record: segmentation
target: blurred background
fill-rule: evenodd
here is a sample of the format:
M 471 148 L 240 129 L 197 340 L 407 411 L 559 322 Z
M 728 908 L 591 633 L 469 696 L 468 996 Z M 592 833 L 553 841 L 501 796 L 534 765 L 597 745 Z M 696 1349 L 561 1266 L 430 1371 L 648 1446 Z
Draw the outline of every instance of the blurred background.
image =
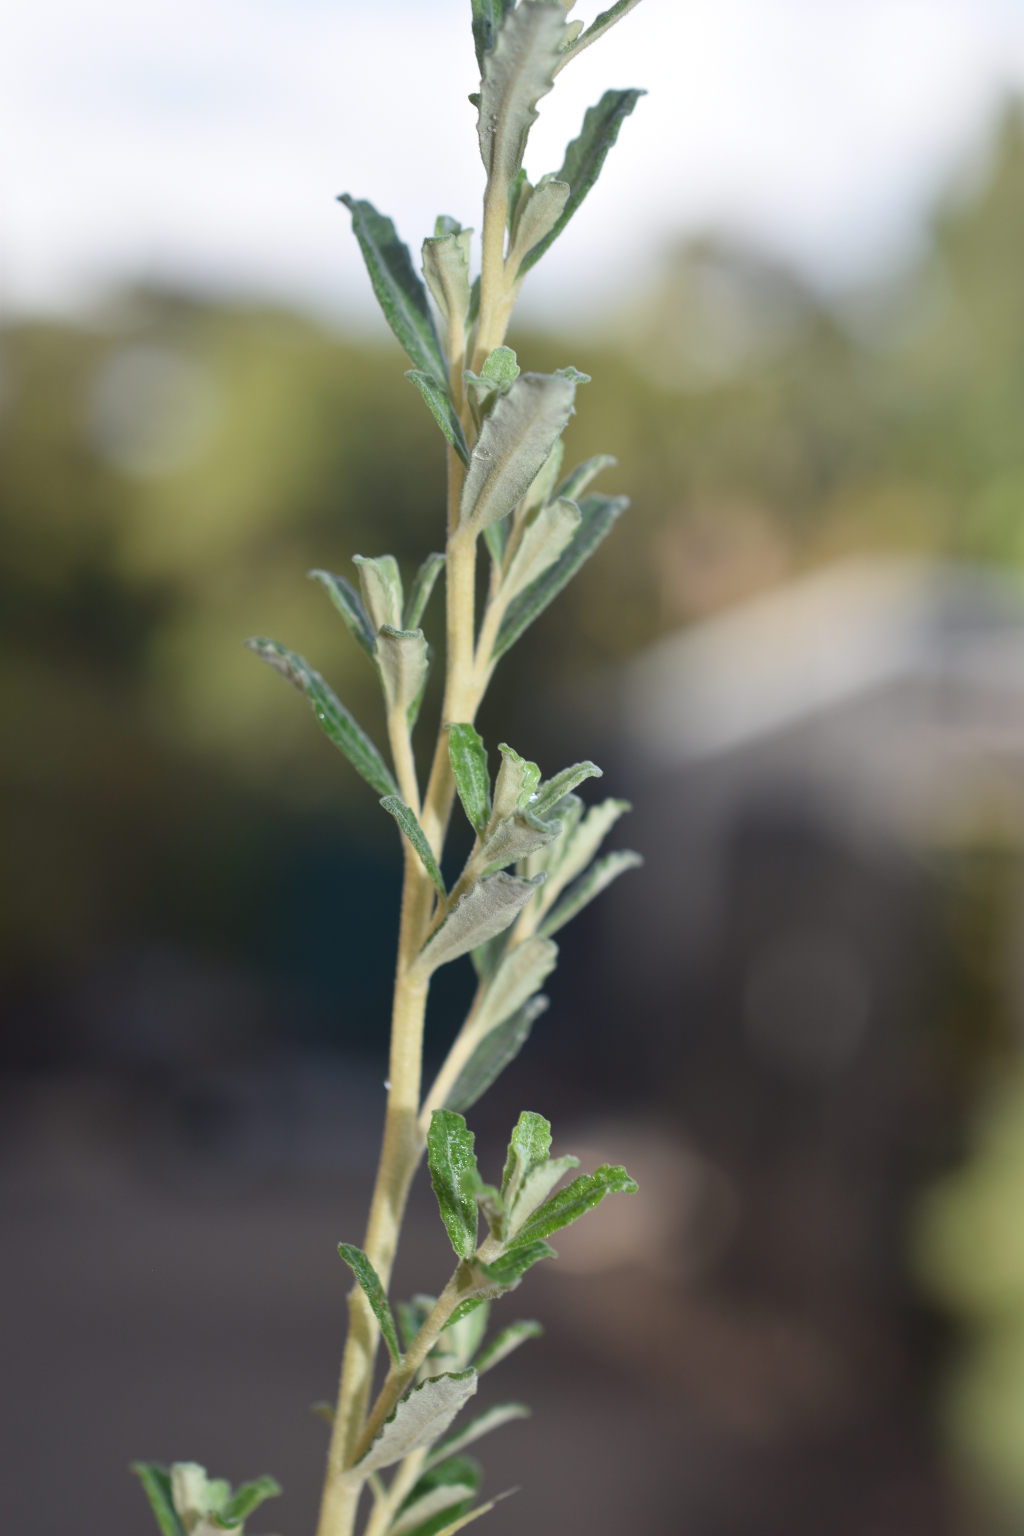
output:
M 478 725 L 553 770 L 589 755 L 637 809 L 616 831 L 647 860 L 563 935 L 551 1006 L 521 1057 L 470 1115 L 484 1167 L 497 1168 L 514 1115 L 529 1106 L 555 1121 L 556 1150 L 628 1164 L 642 1192 L 593 1214 L 495 1315 L 541 1317 L 548 1331 L 487 1380 L 481 1399 L 525 1399 L 535 1413 L 480 1446 L 490 1493 L 521 1483 L 489 1528 L 706 1536 L 1006 1536 L 1024 1530 L 1024 114 L 1024 14 L 1017 0 L 724 0 L 715 6 L 650 0 L 562 77 L 530 140 L 530 174 L 550 169 L 605 85 L 648 85 L 586 206 L 529 280 L 514 344 L 525 367 L 577 366 L 592 375 L 566 436 L 570 460 L 615 453 L 600 489 L 632 497 L 628 518 L 500 669 Z M 328 1433 L 309 1406 L 335 1393 L 348 1281 L 334 1248 L 360 1239 L 381 1129 L 400 858 L 393 825 L 292 695 L 240 645 L 261 632 L 305 653 L 382 743 L 376 680 L 306 569 L 393 551 L 407 577 L 443 537 L 442 443 L 379 316 L 335 193 L 372 197 L 415 249 L 440 210 L 472 222 L 478 194 L 467 5 L 191 4 L 43 1 L 6 28 L 0 359 L 0 1211 L 0 1459 L 8 1525 L 45 1536 L 135 1536 L 151 1524 L 128 1460 L 195 1458 L 234 1481 L 272 1470 L 286 1490 L 253 1529 L 311 1530 Z M 441 1287 L 447 1243 L 420 1177 L 393 1294 Z M 428 1017 L 428 1058 L 438 1062 L 472 990 L 468 961 L 439 976 Z M 440 697 L 435 677 L 416 745 L 426 755 Z M 425 627 L 440 648 L 440 602 Z

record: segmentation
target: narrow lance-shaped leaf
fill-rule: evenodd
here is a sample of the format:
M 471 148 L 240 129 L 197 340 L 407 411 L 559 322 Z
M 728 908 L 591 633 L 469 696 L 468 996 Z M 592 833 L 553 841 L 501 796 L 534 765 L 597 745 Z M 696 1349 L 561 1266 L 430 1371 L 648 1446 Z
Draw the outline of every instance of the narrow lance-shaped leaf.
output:
M 281 1487 L 273 1477 L 265 1476 L 240 1485 L 220 1512 L 220 1521 L 243 1521 L 268 1498 L 277 1497 L 282 1493 Z
M 546 938 L 530 938 L 519 944 L 504 957 L 489 985 L 475 1017 L 474 1026 L 481 1038 L 521 1008 L 541 986 L 557 965 L 559 947 Z
M 581 524 L 581 514 L 575 503 L 562 497 L 540 508 L 525 529 L 502 584 L 503 595 L 510 601 L 534 582 L 560 558 L 575 536 Z
M 557 1258 L 557 1252 L 544 1241 L 528 1241 L 519 1237 L 515 1245 L 489 1263 L 478 1266 L 488 1278 L 503 1289 L 512 1289 L 531 1266 L 546 1258 Z
M 559 182 L 569 184 L 571 190 L 559 217 L 547 232 L 524 256 L 518 273 L 522 277 L 536 264 L 566 226 L 598 178 L 608 151 L 615 142 L 622 123 L 645 92 L 637 89 L 606 91 L 597 105 L 587 109 L 579 136 L 567 146 L 562 166 L 554 178 Z
M 580 503 L 581 527 L 557 562 L 536 582 L 511 602 L 502 621 L 491 656 L 492 662 L 496 661 L 513 645 L 554 599 L 593 553 L 629 505 L 627 497 L 610 498 L 593 496 Z
M 530 127 L 537 117 L 536 102 L 550 90 L 567 34 L 564 8 L 558 0 L 525 0 L 505 17 L 492 50 L 483 58 L 478 133 L 482 160 L 490 180 L 506 188 L 516 176 L 521 166 Z
M 479 1376 L 492 1369 L 526 1341 L 543 1336 L 544 1328 L 539 1322 L 531 1320 L 522 1320 L 514 1323 L 503 1330 L 481 1352 L 476 1361 L 476 1368 Z
M 374 1267 L 365 1252 L 353 1244 L 340 1243 L 338 1249 L 340 1256 L 352 1270 L 380 1326 L 381 1332 L 393 1361 L 396 1365 L 400 1363 L 402 1356 L 396 1325 L 384 1288 Z
M 439 1463 L 486 1435 L 510 1422 L 530 1416 L 531 1410 L 525 1405 L 514 1402 L 496 1405 L 476 1418 L 434 1450 L 426 1464 L 427 1468 Z M 543 1332 L 538 1323 L 534 1327 Z
M 603 1165 L 592 1174 L 582 1175 L 538 1208 L 516 1235 L 515 1246 L 509 1251 L 514 1253 L 521 1244 L 529 1246 L 569 1224 L 600 1203 L 607 1194 L 618 1192 L 633 1193 L 638 1187 L 622 1166 Z
M 413 811 L 396 795 L 390 795 L 381 799 L 381 806 L 392 815 L 418 855 L 424 867 L 443 898 L 447 895 L 443 878 L 429 843 Z
M 427 1154 L 432 1184 L 442 1217 L 455 1253 L 461 1259 L 471 1259 L 477 1245 L 478 1213 L 475 1196 L 481 1182 L 474 1153 L 474 1138 L 461 1115 L 442 1109 L 433 1113 L 427 1136 Z
M 589 866 L 605 837 L 621 816 L 632 808 L 628 801 L 610 798 L 590 808 L 582 821 L 583 802 L 572 796 L 573 812 L 562 816 L 566 831 L 550 858 L 527 871 L 534 874 L 543 867 L 548 875 L 541 901 L 537 905 L 544 911 L 549 910 L 564 888 Z M 569 801 L 567 796 L 560 804 L 560 810 Z
M 419 390 L 442 432 L 463 463 L 468 467 L 470 454 L 462 426 L 446 388 L 442 388 L 432 376 L 421 370 L 408 370 L 405 375 Z
M 422 976 L 429 975 L 439 966 L 457 958 L 489 940 L 509 926 L 522 908 L 536 892 L 544 877 L 539 875 L 528 880 L 498 873 L 477 881 L 456 903 L 421 951 L 411 970 Z
M 334 606 L 341 615 L 353 636 L 368 655 L 373 657 L 375 653 L 375 635 L 374 628 L 359 595 L 347 580 L 324 569 L 312 569 L 306 575 L 319 582 L 327 591 Z
M 532 1169 L 521 1182 L 513 1209 L 510 1213 L 506 1228 L 510 1240 L 514 1238 L 532 1214 L 547 1198 L 556 1185 L 566 1173 L 579 1166 L 579 1159 L 572 1155 L 556 1159 L 549 1159 L 543 1164 Z
M 551 1124 L 545 1117 L 535 1112 L 523 1111 L 511 1135 L 502 1182 L 502 1192 L 509 1206 L 513 1205 L 523 1179 L 535 1168 L 547 1163 L 551 1145 Z
M 440 1483 L 421 1492 L 403 1508 L 388 1527 L 388 1536 L 431 1536 L 437 1525 L 436 1517 L 444 1512 L 459 1515 L 466 1512 L 474 1496 L 480 1480 L 478 1474 L 474 1482 L 462 1481 Z
M 441 1530 L 430 1532 L 430 1536 L 455 1536 L 467 1526 L 492 1510 L 498 1502 L 517 1491 L 513 1488 L 508 1490 L 471 1510 L 456 1520 L 444 1526 Z
M 351 1470 L 350 1478 L 361 1480 L 370 1472 L 380 1470 L 402 1459 L 415 1450 L 431 1446 L 448 1428 L 455 1416 L 477 1389 L 477 1373 L 471 1369 L 461 1373 L 449 1373 L 428 1379 L 413 1387 L 400 1400 L 365 1453 Z
M 403 587 L 397 562 L 393 556 L 387 555 L 370 558 L 358 554 L 353 557 L 353 562 L 357 567 L 364 605 L 375 631 L 385 624 L 400 629 L 403 607 Z
M 571 792 L 584 780 L 591 777 L 603 777 L 603 771 L 595 764 L 588 759 L 564 769 L 551 779 L 541 783 L 530 803 L 530 808 L 536 815 L 543 816 L 551 812 L 558 801 Z
M 482 529 L 506 516 L 529 488 L 572 415 L 576 388 L 574 381 L 555 375 L 521 374 L 485 420 L 471 455 L 460 502 L 460 520 Z
M 642 856 L 630 850 L 622 850 L 610 854 L 599 860 L 566 893 L 539 925 L 539 934 L 550 937 L 572 919 L 624 872 L 632 868 L 640 867 L 644 863 Z
M 484 1037 L 462 1070 L 446 1096 L 445 1108 L 463 1112 L 477 1102 L 506 1067 L 519 1053 L 529 1036 L 534 1022 L 549 1006 L 549 998 L 539 993 Z
M 449 756 L 457 791 L 467 818 L 477 833 L 481 835 L 485 832 L 491 813 L 490 782 L 486 750 L 481 738 L 471 724 L 454 722 L 447 725 Z
M 598 39 L 638 4 L 640 0 L 617 0 L 609 9 L 598 14 L 590 26 L 575 37 L 565 48 L 563 59 L 559 64 L 558 70 Z
M 510 275 L 518 273 L 528 252 L 549 234 L 561 218 L 571 192 L 569 184 L 551 177 L 545 177 L 530 193 L 519 200 L 511 248 L 507 258 L 506 281 L 510 281 Z
M 601 454 L 593 456 L 575 467 L 565 479 L 558 485 L 555 495 L 577 502 L 595 478 L 606 469 L 616 467 L 618 461 L 611 455 Z
M 402 628 L 407 631 L 416 629 L 419 625 L 433 591 L 437 579 L 446 562 L 445 554 L 433 553 L 427 556 L 417 572 L 407 601 L 403 619 Z
M 245 642 L 246 646 L 275 669 L 307 697 L 324 732 L 379 795 L 398 795 L 398 787 L 377 748 L 319 674 L 310 667 L 303 657 L 267 638 L 257 637 Z
M 442 389 L 447 389 L 447 368 L 431 314 L 426 289 L 414 269 L 408 248 L 399 238 L 392 221 L 379 213 L 371 203 L 343 194 L 339 199 L 351 211 L 353 229 L 359 243 L 374 291 L 392 331 L 415 367 L 431 375 Z
M 133 1462 L 130 1469 L 138 1476 L 152 1508 L 161 1536 L 185 1536 L 184 1529 L 174 1507 L 170 1474 L 167 1469 L 157 1464 Z

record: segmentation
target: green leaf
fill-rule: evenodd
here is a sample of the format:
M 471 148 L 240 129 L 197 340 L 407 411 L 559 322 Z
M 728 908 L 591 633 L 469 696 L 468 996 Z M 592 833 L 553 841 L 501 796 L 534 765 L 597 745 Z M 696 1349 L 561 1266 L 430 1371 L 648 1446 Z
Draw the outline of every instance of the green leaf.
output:
M 157 1464 L 133 1462 L 130 1468 L 138 1477 L 148 1498 L 162 1536 L 185 1536 L 184 1529 L 174 1507 L 170 1475 L 167 1469 Z
M 243 1521 L 267 1499 L 281 1495 L 282 1490 L 276 1479 L 270 1476 L 264 1476 L 256 1480 L 240 1485 L 220 1512 L 221 1520 Z
M 480 1354 L 475 1365 L 479 1377 L 498 1364 L 527 1340 L 543 1336 L 544 1328 L 538 1321 L 524 1320 L 514 1323 L 500 1332 Z M 453 1445 L 454 1441 L 447 1443 Z
M 419 625 L 430 598 L 439 574 L 446 562 L 445 554 L 431 553 L 426 558 L 417 572 L 406 605 L 402 628 L 407 631 L 416 629 Z
M 414 1450 L 431 1446 L 447 1429 L 456 1415 L 477 1389 L 477 1373 L 472 1369 L 459 1373 L 449 1373 L 427 1379 L 411 1388 L 399 1401 L 366 1452 L 349 1473 L 350 1481 L 361 1481 L 370 1472 L 380 1470 L 402 1459 Z
M 483 835 L 489 822 L 491 810 L 490 781 L 486 749 L 481 738 L 471 724 L 455 722 L 447 725 L 449 756 L 458 794 L 468 820 L 478 834 Z
M 529 938 L 509 951 L 500 963 L 476 1013 L 474 1027 L 482 1038 L 519 1010 L 541 986 L 557 965 L 558 947 L 547 938 Z
M 571 190 L 560 215 L 543 237 L 525 254 L 519 269 L 519 277 L 524 276 L 537 263 L 558 237 L 582 203 L 599 176 L 608 152 L 616 140 L 622 123 L 633 111 L 637 102 L 646 92 L 642 90 L 607 90 L 597 104 L 586 111 L 580 135 L 567 146 L 562 166 L 556 174 L 556 181 L 569 184 Z
M 640 0 L 617 0 L 607 11 L 600 12 L 588 28 L 570 42 L 564 51 L 565 56 L 558 66 L 559 70 L 575 56 L 593 43 L 637 5 Z
M 570 500 L 561 498 L 540 507 L 524 529 L 519 543 L 502 583 L 502 594 L 510 601 L 541 577 L 561 556 L 577 534 L 581 523 L 581 514 L 576 504 Z
M 628 506 L 630 501 L 625 497 L 612 498 L 592 496 L 580 503 L 581 525 L 576 535 L 559 559 L 538 581 L 524 591 L 510 603 L 501 624 L 492 653 L 491 661 L 496 661 L 513 645 L 567 584 L 596 549 Z
M 501 743 L 498 748 L 502 756 L 502 763 L 496 780 L 491 821 L 493 825 L 513 814 L 516 810 L 526 806 L 540 781 L 540 770 L 537 764 L 525 759 L 505 743 Z
M 611 853 L 595 863 L 587 873 L 578 880 L 543 920 L 538 930 L 541 935 L 550 937 L 574 917 L 626 870 L 639 867 L 644 863 L 642 856 L 632 851 L 624 850 Z
M 531 853 L 553 841 L 560 833 L 560 824 L 556 820 L 544 821 L 527 812 L 517 812 L 497 823 L 489 833 L 477 856 L 479 867 L 489 873 L 525 858 Z
M 550 90 L 567 36 L 564 8 L 559 0 L 525 0 L 503 20 L 492 50 L 483 56 L 478 128 L 481 157 L 490 182 L 507 189 L 521 167 L 529 130 L 537 117 L 536 102 Z
M 530 514 L 553 498 L 551 493 L 558 476 L 564 456 L 564 443 L 560 438 L 554 445 L 550 454 L 516 509 L 514 522 L 517 527 L 529 518 Z
M 429 975 L 439 966 L 462 956 L 507 928 L 543 882 L 542 875 L 529 880 L 498 873 L 477 881 L 455 904 L 442 923 L 423 947 L 412 968 L 419 976 Z
M 432 1184 L 442 1217 L 455 1253 L 461 1259 L 471 1259 L 477 1247 L 478 1211 L 475 1196 L 481 1182 L 474 1153 L 474 1138 L 461 1115 L 442 1109 L 434 1111 L 427 1135 L 427 1153 Z
M 398 794 L 398 787 L 377 748 L 320 675 L 310 667 L 304 658 L 273 641 L 261 636 L 245 641 L 246 646 L 275 669 L 307 697 L 324 732 L 379 795 Z
M 513 236 L 518 209 L 522 198 L 529 197 L 533 190 L 528 180 L 525 169 L 520 169 L 513 181 L 509 184 L 507 196 L 507 217 L 506 222 L 509 235 Z
M 582 372 L 571 365 L 554 371 L 557 376 L 563 378 L 575 384 L 587 384 L 592 382 L 591 376 Z
M 567 1172 L 579 1166 L 579 1158 L 570 1155 L 557 1159 L 549 1159 L 544 1163 L 531 1169 L 522 1180 L 507 1225 L 508 1238 L 511 1242 L 535 1210 L 546 1200 L 555 1186 Z
M 353 230 L 358 240 L 376 297 L 394 334 L 415 367 L 431 375 L 442 389 L 447 389 L 447 368 L 431 314 L 426 290 L 414 269 L 408 248 L 399 239 L 392 221 L 379 213 L 370 202 L 343 194 L 339 199 L 351 212 Z
M 400 629 L 403 609 L 403 588 L 397 561 L 390 555 L 371 558 L 356 554 L 352 561 L 357 567 L 364 605 L 375 631 L 386 625 Z
M 474 280 L 471 287 L 469 308 L 466 321 L 467 328 L 471 327 L 476 323 L 479 313 L 481 279 L 479 274 Z
M 537 855 L 537 868 L 531 867 L 527 872 L 532 874 L 543 868 L 548 875 L 539 904 L 543 911 L 548 911 L 564 888 L 588 867 L 608 832 L 623 814 L 631 809 L 628 801 L 610 798 L 590 809 L 582 821 L 583 803 L 577 796 L 568 796 L 558 806 L 565 830 L 562 837 L 550 852 L 550 857 Z M 572 811 L 561 810 L 568 802 L 572 803 Z
M 615 467 L 618 461 L 612 455 L 595 455 L 577 466 L 557 488 L 556 495 L 576 502 L 596 477 L 606 469 Z
M 445 1521 L 436 1517 L 442 1512 L 449 1521 L 454 1514 L 465 1513 L 481 1482 L 482 1474 L 478 1464 L 466 1458 L 450 1457 L 444 1461 L 436 1463 L 419 1479 L 388 1529 L 389 1536 L 431 1536 Z
M 604 772 L 595 764 L 587 759 L 565 769 L 551 779 L 541 783 L 530 803 L 530 809 L 536 816 L 543 816 L 552 812 L 558 801 L 567 795 L 586 779 L 592 777 L 602 778 Z
M 484 944 L 477 947 L 471 953 L 472 962 L 479 980 L 488 980 L 493 974 L 506 948 L 510 933 L 506 930 Z
M 306 573 L 310 578 L 318 581 L 327 591 L 334 606 L 341 615 L 358 644 L 373 658 L 375 651 L 375 637 L 374 628 L 359 595 L 347 580 L 326 570 L 313 569 Z
M 528 489 L 572 415 L 576 384 L 572 380 L 553 375 L 526 373 L 517 378 L 484 421 L 471 455 L 460 502 L 460 519 L 480 530 L 506 516 Z
M 483 1264 L 477 1261 L 478 1267 L 497 1285 L 505 1289 L 512 1289 L 526 1271 L 536 1263 L 547 1258 L 557 1258 L 557 1253 L 545 1241 L 528 1241 L 517 1239 L 515 1245 L 489 1263 Z
M 492 559 L 499 568 L 502 564 L 509 534 L 509 528 L 510 518 L 506 518 L 485 527 L 483 536 Z
M 469 255 L 472 230 L 457 227 L 424 239 L 421 253 L 424 279 L 447 324 L 453 316 L 464 322 L 470 298 Z
M 549 999 L 542 994 L 533 997 L 518 1010 L 488 1033 L 480 1042 L 449 1091 L 444 1107 L 463 1112 L 477 1102 L 505 1068 L 519 1053 L 529 1036 L 534 1022 L 549 1006 Z
M 473 1420 L 448 1440 L 437 1447 L 425 1465 L 428 1469 L 498 1428 L 509 1422 L 531 1416 L 531 1410 L 523 1404 L 513 1403 L 496 1405 Z M 543 1332 L 539 1324 L 512 1326 L 536 1328 L 539 1333 Z
M 388 709 L 397 709 L 407 713 L 418 708 L 426 682 L 430 663 L 430 653 L 422 630 L 404 631 L 385 623 L 377 633 L 377 661 Z
M 437 1343 L 431 1353 L 431 1357 L 454 1359 L 455 1363 L 446 1369 L 466 1369 L 482 1343 L 489 1319 L 489 1303 L 482 1301 L 479 1307 L 466 1317 L 457 1320 L 453 1314 L 444 1327 Z
M 544 1165 L 548 1160 L 551 1144 L 550 1123 L 546 1118 L 535 1112 L 523 1111 L 511 1135 L 502 1182 L 502 1192 L 509 1207 L 513 1206 L 523 1179 L 534 1169 Z
M 408 370 L 405 375 L 419 390 L 444 435 L 463 463 L 468 466 L 470 453 L 462 426 L 446 389 L 442 389 L 430 375 L 420 370 Z
M 351 1269 L 365 1294 L 378 1323 L 392 1359 L 396 1365 L 400 1364 L 402 1356 L 396 1325 L 384 1288 L 374 1267 L 365 1253 L 355 1245 L 340 1243 L 338 1249 L 340 1256 Z
M 401 800 L 400 796 L 390 795 L 381 799 L 380 805 L 392 815 L 418 855 L 424 867 L 443 898 L 447 895 L 443 878 L 429 843 L 413 811 Z
M 468 1525 L 481 1516 L 491 1511 L 497 1502 L 513 1493 L 517 1489 L 510 1489 L 468 1512 L 449 1524 L 445 1525 L 441 1530 L 432 1532 L 430 1536 L 454 1536 Z
M 472 10 L 472 28 L 475 48 L 479 68 L 482 74 L 484 67 L 484 55 L 492 51 L 499 30 L 507 13 L 514 7 L 516 0 L 471 0 Z
M 607 1194 L 618 1192 L 633 1193 L 638 1187 L 622 1166 L 602 1165 L 592 1174 L 582 1175 L 538 1208 L 516 1235 L 514 1253 L 520 1245 L 531 1245 L 574 1221 L 601 1202 Z
M 511 385 L 519 376 L 521 372 L 515 351 L 504 344 L 490 351 L 482 367 L 482 376 L 498 385 Z
M 488 1296 L 484 1294 L 470 1296 L 458 1305 L 450 1316 L 448 1326 L 460 1324 L 475 1311 L 489 1304 Z M 478 1270 L 477 1275 L 481 1285 L 486 1284 L 486 1277 Z M 495 1295 L 503 1294 L 500 1289 L 491 1287 L 490 1294 Z
M 517 201 L 511 246 L 507 260 L 507 274 L 517 274 L 527 253 L 549 234 L 562 215 L 571 190 L 567 183 L 545 175 L 535 188 L 524 189 Z

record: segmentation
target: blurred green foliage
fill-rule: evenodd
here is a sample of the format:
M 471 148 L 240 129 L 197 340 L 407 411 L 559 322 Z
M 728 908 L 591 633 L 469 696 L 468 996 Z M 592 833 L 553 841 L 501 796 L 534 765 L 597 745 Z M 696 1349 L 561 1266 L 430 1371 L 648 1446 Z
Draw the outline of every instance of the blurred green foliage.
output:
M 350 574 L 351 555 L 395 552 L 407 576 L 443 536 L 443 444 L 394 347 L 357 343 L 288 313 L 138 292 L 83 323 L 19 322 L 3 331 L 0 437 L 0 683 L 6 727 L 0 747 L 0 962 L 8 975 L 51 975 L 106 946 L 163 933 L 215 950 L 251 950 L 271 868 L 296 837 L 378 846 L 397 862 L 394 828 L 286 691 L 241 648 L 246 635 L 267 633 L 309 656 L 380 743 L 384 738 L 373 673 L 306 570 L 316 564 Z M 525 368 L 577 365 L 592 375 L 567 435 L 569 462 L 610 447 L 620 458 L 599 489 L 631 494 L 634 508 L 583 574 L 502 665 L 494 709 L 507 707 L 517 668 L 557 684 L 602 667 L 679 625 L 853 548 L 922 551 L 1015 562 L 1024 557 L 1024 129 L 1016 107 L 1004 113 L 985 179 L 939 211 L 916 260 L 895 278 L 830 305 L 790 273 L 752 254 L 704 240 L 676 251 L 653 290 L 608 319 L 597 343 L 543 335 L 512 337 Z

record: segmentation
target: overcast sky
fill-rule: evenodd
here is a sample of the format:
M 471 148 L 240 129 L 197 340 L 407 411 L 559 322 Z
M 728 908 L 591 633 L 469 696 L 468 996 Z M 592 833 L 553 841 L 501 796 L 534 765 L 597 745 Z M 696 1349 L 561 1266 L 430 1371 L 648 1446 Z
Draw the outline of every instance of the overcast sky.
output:
M 214 292 L 275 297 L 330 316 L 365 319 L 371 301 L 338 192 L 371 198 L 415 247 L 441 211 L 477 226 L 482 173 L 467 94 L 477 82 L 465 0 L 72 0 L 33 0 L 8 12 L 0 68 L 2 155 L 0 293 L 7 312 L 74 307 L 126 280 L 178 281 Z M 710 225 L 735 230 L 791 258 L 825 283 L 850 282 L 905 247 L 936 189 L 978 149 L 999 94 L 1024 84 L 1024 0 L 645 0 L 613 33 L 563 72 L 533 132 L 526 160 L 532 178 L 556 167 L 586 108 L 609 86 L 646 86 L 650 92 L 623 129 L 594 194 L 530 279 L 531 301 L 540 311 L 615 292 L 675 233 Z M 588 21 L 601 5 L 585 0 L 575 12 Z

